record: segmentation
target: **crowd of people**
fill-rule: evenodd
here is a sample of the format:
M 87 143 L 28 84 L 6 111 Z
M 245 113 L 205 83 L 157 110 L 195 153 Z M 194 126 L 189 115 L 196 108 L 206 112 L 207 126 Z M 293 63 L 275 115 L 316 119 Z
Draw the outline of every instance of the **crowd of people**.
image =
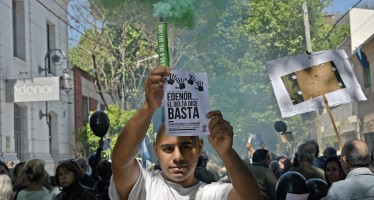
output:
M 140 108 L 123 128 L 112 151 L 111 161 L 101 158 L 101 153 L 103 142 L 101 138 L 96 153 L 88 159 L 84 158 L 69 159 L 58 163 L 55 172 L 55 176 L 49 176 L 45 169 L 45 162 L 40 159 L 33 159 L 15 164 L 10 161 L 6 163 L 0 161 L 0 199 L 9 200 L 17 199 L 21 200 L 48 199 L 69 200 L 77 199 L 84 200 L 156 199 L 175 200 L 185 199 L 206 200 L 236 199 L 249 200 L 280 200 L 277 184 L 279 180 L 290 172 L 299 174 L 305 181 L 317 179 L 326 184 L 327 189 L 325 194 L 319 194 L 319 199 L 374 199 L 374 175 L 370 167 L 372 160 L 371 153 L 366 143 L 360 140 L 348 140 L 339 151 L 333 147 L 326 147 L 321 156 L 318 143 L 314 140 L 308 140 L 298 144 L 297 149 L 293 157 L 282 155 L 277 155 L 265 148 L 254 149 L 251 144 L 247 144 L 251 159 L 241 158 L 233 148 L 234 129 L 219 110 L 208 112 L 205 117 L 210 118 L 208 141 L 221 160 L 221 166 L 208 160 L 210 155 L 204 151 L 204 140 L 198 136 L 167 136 L 164 123 L 160 125 L 153 147 L 158 162 L 151 168 L 143 168 L 137 157 L 140 146 L 146 134 L 154 113 L 162 105 L 164 76 L 170 76 L 170 69 L 165 67 L 157 67 L 152 70 L 145 83 L 146 100 Z M 305 198 L 314 200 L 310 196 Z
M 54 176 L 49 175 L 45 168 L 45 162 L 40 159 L 31 159 L 26 162 L 19 162 L 15 166 L 11 160 L 6 163 L 0 161 L 0 200 L 109 200 L 108 191 L 110 178 L 112 174 L 111 166 L 111 162 L 101 158 L 101 153 L 103 142 L 100 138 L 96 154 L 94 154 L 88 159 L 82 157 L 74 159 L 65 160 L 58 162 Z

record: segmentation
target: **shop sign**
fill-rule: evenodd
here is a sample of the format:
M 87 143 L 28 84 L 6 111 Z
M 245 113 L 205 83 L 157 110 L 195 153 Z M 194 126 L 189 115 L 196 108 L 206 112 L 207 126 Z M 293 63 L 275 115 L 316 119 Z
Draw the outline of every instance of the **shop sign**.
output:
M 41 78 L 23 79 L 10 79 L 6 80 L 6 102 L 23 102 L 44 101 L 52 101 L 60 99 L 59 92 L 60 88 L 60 84 L 59 77 L 39 77 Z

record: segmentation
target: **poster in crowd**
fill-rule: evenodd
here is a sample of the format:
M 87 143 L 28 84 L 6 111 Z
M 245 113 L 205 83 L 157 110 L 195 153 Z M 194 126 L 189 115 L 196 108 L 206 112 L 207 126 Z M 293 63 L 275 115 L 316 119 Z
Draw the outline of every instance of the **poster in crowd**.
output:
M 205 135 L 209 135 L 209 130 L 208 126 L 210 120 L 205 116 L 209 111 L 209 98 L 207 74 L 205 73 L 194 73 L 177 70 L 172 70 L 170 76 L 166 78 L 166 84 L 164 84 L 164 91 L 165 89 L 164 100 L 165 124 L 167 135 L 172 136 L 182 136 Z
M 353 102 L 367 100 L 364 95 L 352 69 L 351 65 L 344 50 L 328 50 L 305 55 L 300 55 L 278 59 L 267 62 L 267 69 L 272 86 L 281 112 L 282 118 L 288 117 L 324 108 L 325 106 L 322 95 L 325 95 L 330 107 Z

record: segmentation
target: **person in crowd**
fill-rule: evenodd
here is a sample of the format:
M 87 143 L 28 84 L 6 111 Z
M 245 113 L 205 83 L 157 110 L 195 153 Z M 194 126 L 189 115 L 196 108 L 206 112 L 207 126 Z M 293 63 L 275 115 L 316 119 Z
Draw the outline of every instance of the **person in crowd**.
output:
M 17 200 L 50 200 L 55 199 L 55 196 L 49 192 L 46 188 L 43 187 L 44 178 L 45 174 L 45 163 L 43 160 L 39 159 L 31 159 L 25 164 L 24 168 L 24 172 L 26 176 L 27 180 L 27 184 L 28 183 L 26 188 L 16 192 L 15 195 L 14 199 Z
M 318 142 L 315 140 L 312 139 L 310 140 L 305 141 L 306 144 L 310 144 L 314 146 L 315 150 L 315 153 L 313 161 L 313 165 L 323 170 L 324 164 L 324 160 L 325 160 L 323 156 L 319 156 L 320 151 Z
M 260 200 L 271 200 L 276 199 L 275 189 L 277 181 L 277 179 L 274 173 L 269 169 L 270 161 L 270 154 L 268 150 L 264 149 L 257 149 L 254 153 L 252 159 L 252 164 L 248 166 L 254 174 L 259 185 L 261 190 L 261 196 Z
M 345 179 L 346 175 L 344 172 L 339 159 L 336 155 L 335 157 L 328 157 L 325 162 L 324 173 L 325 171 L 325 179 L 328 184 L 329 187 L 331 187 L 332 183 Z
M 13 200 L 13 193 L 12 186 L 12 182 L 9 176 L 5 174 L 1 174 L 0 177 L 0 199 L 3 200 Z
M 57 200 L 98 200 L 94 190 L 83 185 L 80 182 L 84 175 L 83 171 L 75 161 L 71 160 L 67 160 L 62 162 L 57 166 L 55 176 L 55 182 L 58 187 L 60 187 L 61 191 L 57 196 Z
M 43 187 L 47 189 L 50 193 L 52 193 L 54 189 L 54 187 L 51 182 L 50 180 L 50 176 L 48 172 L 46 170 L 45 173 L 43 184 Z
M 204 152 L 199 156 L 197 166 L 195 169 L 194 175 L 196 179 L 208 184 L 219 180 L 215 180 L 213 173 L 207 169 L 207 164 L 209 160 L 208 155 Z
M 13 174 L 14 166 L 14 162 L 12 160 L 8 160 L 6 163 L 7 166 L 9 170 L 9 175 L 12 180 L 13 178 Z
M 92 178 L 94 182 L 98 182 L 99 180 L 96 173 L 96 170 L 95 170 L 101 159 L 102 150 L 104 143 L 103 139 L 101 136 L 98 142 L 98 147 L 95 154 L 93 154 L 89 157 L 88 161 L 90 168 L 91 166 L 92 171 L 91 178 Z
M 17 176 L 15 180 L 14 179 L 13 188 L 13 192 L 15 193 L 24 189 L 27 187 L 28 183 L 26 175 L 25 170 L 24 168 L 21 168 L 17 174 Z
M 300 165 L 300 163 L 298 158 L 298 154 L 297 151 L 294 155 L 292 162 L 292 167 L 299 167 Z
M 341 162 L 343 169 L 347 175 L 345 179 L 332 184 L 327 195 L 323 200 L 338 199 L 374 199 L 374 175 L 368 168 L 370 161 L 370 152 L 368 147 L 365 142 L 360 140 L 354 139 L 346 142 L 343 146 L 341 153 Z
M 277 178 L 281 177 L 279 176 L 289 171 L 292 166 L 291 160 L 288 157 L 284 156 L 280 156 L 277 158 L 279 165 L 279 169 L 280 173 L 278 177 L 277 175 Z
M 14 184 L 19 175 L 20 171 L 21 171 L 25 164 L 25 162 L 20 162 L 16 164 L 13 170 L 13 176 L 12 183 Z
M 209 126 L 210 135 L 208 137 L 208 141 L 218 154 L 222 160 L 231 178 L 232 184 L 215 182 L 208 184 L 199 181 L 194 177 L 194 173 L 199 156 L 203 150 L 203 140 L 197 136 L 166 136 L 165 124 L 161 124 L 157 132 L 156 140 L 153 147 L 163 173 L 158 171 L 152 172 L 142 169 L 139 162 L 135 159 L 142 141 L 146 134 L 154 113 L 161 105 L 164 94 L 163 85 L 165 83 L 164 76 L 170 76 L 170 68 L 166 67 L 157 67 L 152 70 L 145 83 L 146 98 L 144 103 L 131 119 L 126 123 L 119 136 L 112 152 L 112 166 L 113 174 L 109 190 L 109 193 L 112 200 L 126 199 L 171 199 L 175 200 L 184 199 L 244 199 L 248 200 L 259 199 L 260 195 L 260 190 L 255 177 L 232 147 L 233 141 L 233 128 L 228 121 L 224 119 L 220 111 L 212 111 L 206 114 L 206 117 L 211 119 Z
M 16 165 L 14 169 L 14 173 L 13 190 L 15 194 L 18 191 L 22 190 L 26 188 L 28 184 L 28 181 L 26 176 L 24 167 L 26 163 L 25 162 L 21 162 L 17 164 Z
M 9 170 L 10 169 L 14 167 L 14 162 L 12 160 L 8 160 L 6 164 Z
M 337 155 L 337 150 L 333 147 L 326 147 L 323 152 L 323 156 L 325 159 L 326 160 L 328 158 L 332 157 L 336 157 Z
M 49 182 L 51 187 L 49 188 L 53 190 L 50 190 L 52 194 L 54 194 L 56 196 L 61 192 L 57 185 L 56 184 L 55 180 L 55 176 L 50 176 L 49 179 L 50 179 Z
M 96 171 L 97 176 L 98 174 L 99 180 L 96 184 L 96 191 L 100 200 L 109 200 L 109 192 L 110 178 L 112 174 L 112 172 L 111 163 L 107 160 L 101 160 L 95 169 Z
M 311 144 L 306 142 L 304 143 L 303 143 L 298 146 L 297 155 L 298 155 L 299 167 L 293 167 L 289 170 L 292 171 L 296 171 L 303 175 L 304 176 L 306 180 L 308 180 L 312 178 L 318 178 L 324 180 L 325 180 L 324 174 L 323 170 L 313 165 L 314 156 L 316 155 L 315 152 L 315 146 Z
M 92 189 L 94 189 L 94 181 L 93 179 L 88 173 L 90 167 L 89 167 L 87 159 L 80 157 L 75 160 L 76 163 L 80 166 L 84 173 L 82 179 L 80 181 L 83 185 Z M 94 170 L 94 169 L 95 168 L 91 169 Z
M 226 167 L 223 166 L 220 170 L 220 177 L 219 182 L 224 183 L 231 183 L 231 180 L 229 174 L 228 175 Z
M 278 160 L 275 160 L 271 161 L 271 162 L 269 166 L 269 168 L 274 174 L 277 179 L 279 178 L 281 174 L 279 161 Z
M 9 176 L 9 170 L 7 166 L 4 162 L 0 160 L 0 175 L 3 174 L 5 174 Z
M 212 171 L 213 177 L 214 175 L 214 180 L 218 181 L 220 178 L 219 172 L 218 174 L 219 169 L 218 165 L 214 164 L 216 163 L 208 162 L 207 165 L 206 169 L 207 168 L 211 173 Z

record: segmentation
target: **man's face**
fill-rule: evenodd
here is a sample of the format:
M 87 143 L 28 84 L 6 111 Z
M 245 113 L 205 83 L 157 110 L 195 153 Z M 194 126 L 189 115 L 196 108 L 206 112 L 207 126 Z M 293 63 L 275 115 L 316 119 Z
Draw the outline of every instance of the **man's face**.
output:
M 271 160 L 270 155 L 268 152 L 265 157 L 261 162 L 262 165 L 266 167 L 269 167 Z
M 165 179 L 170 181 L 179 183 L 183 186 L 190 186 L 195 183 L 194 172 L 197 164 L 198 158 L 202 151 L 203 141 L 196 137 L 180 136 L 166 136 L 165 129 L 164 129 L 154 145 L 154 149 L 156 153 L 163 175 Z

